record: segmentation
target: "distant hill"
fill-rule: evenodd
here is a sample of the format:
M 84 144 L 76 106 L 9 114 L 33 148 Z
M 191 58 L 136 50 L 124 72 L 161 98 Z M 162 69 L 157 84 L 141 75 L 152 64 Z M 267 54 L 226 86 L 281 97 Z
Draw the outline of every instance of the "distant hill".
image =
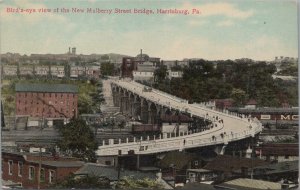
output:
M 121 62 L 123 57 L 133 57 L 131 56 L 125 55 L 113 53 L 108 53 L 110 54 L 102 54 L 104 55 L 108 55 L 111 61 L 112 60 L 117 62 Z

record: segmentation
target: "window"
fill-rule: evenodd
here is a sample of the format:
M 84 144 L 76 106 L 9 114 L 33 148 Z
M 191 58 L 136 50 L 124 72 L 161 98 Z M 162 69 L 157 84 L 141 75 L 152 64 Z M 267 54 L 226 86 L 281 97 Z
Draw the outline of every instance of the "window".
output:
M 194 165 L 197 166 L 198 166 L 198 161 L 194 161 Z
M 23 166 L 23 162 L 18 162 L 18 176 L 22 176 Z
M 45 181 L 45 169 L 43 168 L 41 168 L 40 173 L 40 181 L 43 182 Z
M 111 161 L 105 161 L 105 165 L 109 165 L 110 166 L 111 165 Z
M 32 180 L 34 179 L 35 175 L 35 168 L 32 166 L 30 166 L 29 169 L 29 179 Z
M 13 162 L 14 161 L 10 160 L 8 162 L 8 174 L 11 175 L 12 175 L 13 166 Z
M 49 172 L 49 183 L 53 183 L 55 179 L 55 171 L 51 170 Z
M 287 155 L 285 155 L 285 159 L 289 159 L 289 156 Z

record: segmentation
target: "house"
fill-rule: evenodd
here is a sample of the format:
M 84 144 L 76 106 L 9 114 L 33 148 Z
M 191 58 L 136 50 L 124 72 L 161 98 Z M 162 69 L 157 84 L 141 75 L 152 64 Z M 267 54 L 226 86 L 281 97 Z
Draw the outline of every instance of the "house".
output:
M 253 168 L 257 166 L 261 166 L 269 164 L 270 163 L 259 159 L 251 158 L 253 159 L 247 158 L 235 157 L 227 155 L 218 155 L 216 158 L 206 164 L 206 165 L 202 168 L 207 170 L 214 171 L 218 176 L 217 181 L 222 181 L 225 179 L 229 179 L 233 177 L 247 176 L 249 171 Z
M 20 76 L 33 76 L 34 74 L 34 69 L 33 65 L 24 65 L 19 67 L 19 72 Z
M 200 168 L 201 169 L 187 169 L 187 173 L 186 176 L 187 182 L 192 182 L 190 183 L 197 182 L 204 182 L 208 183 L 211 182 L 211 183 L 216 180 L 217 176 L 218 175 L 214 172 L 213 171 Z
M 282 188 L 282 184 L 278 183 L 260 180 L 255 179 L 239 178 L 237 179 L 232 180 L 216 185 L 214 185 L 215 188 L 220 189 L 242 190 L 267 190 L 265 189 L 272 190 L 281 190 Z
M 133 59 L 134 65 L 134 69 L 132 73 L 133 77 L 133 80 L 140 81 L 149 81 L 153 82 L 154 78 L 154 72 L 158 67 L 160 63 L 160 58 L 150 57 L 146 54 L 143 54 L 141 50 L 141 54 L 139 54 L 134 58 Z
M 9 181 L 19 185 L 24 188 L 36 189 L 39 187 L 43 189 L 48 187 L 58 182 L 63 180 L 72 173 L 76 172 L 84 163 L 74 158 L 62 157 L 60 158 L 58 157 L 35 154 L 28 153 L 6 152 L 2 152 L 2 180 Z M 40 172 L 38 171 L 40 167 Z
M 2 69 L 3 69 L 3 76 L 17 76 L 18 70 L 18 66 L 16 65 L 4 65 Z
M 245 108 L 250 109 L 255 109 L 257 105 L 257 104 L 256 100 L 252 99 L 251 99 L 245 104 Z
M 47 66 L 39 65 L 41 66 L 36 66 L 35 69 L 35 74 L 38 76 L 48 76 L 50 73 L 50 68 L 51 67 Z
M 188 61 L 186 60 L 179 60 L 181 61 L 175 60 L 162 60 L 162 64 L 168 67 L 167 68 L 167 69 L 171 69 L 171 68 L 180 66 L 181 67 L 188 66 Z
M 173 71 L 170 69 L 171 70 L 167 70 L 167 76 L 169 79 L 176 78 L 182 78 L 183 74 L 183 72 L 181 71 Z
M 295 161 L 289 161 L 285 162 L 273 163 L 266 165 L 260 166 L 253 168 L 253 177 L 257 179 L 262 179 L 270 181 L 279 181 L 283 179 L 286 180 L 296 183 L 297 183 L 298 180 L 299 164 L 297 160 Z
M 274 161 L 281 162 L 290 161 L 294 161 L 299 159 L 299 144 L 297 143 L 269 143 L 267 144 L 262 144 L 261 146 L 257 147 L 256 148 L 256 155 L 261 159 L 268 161 Z
M 75 175 L 83 175 L 92 176 L 103 177 L 109 179 L 110 182 L 113 182 L 118 181 L 119 177 L 120 179 L 126 176 L 130 176 L 135 179 L 142 179 L 147 178 L 152 179 L 156 179 L 156 174 L 154 173 L 135 171 L 122 169 L 122 167 L 119 172 L 118 169 L 119 168 L 104 165 L 92 163 L 85 163 L 77 172 L 76 170 Z
M 99 79 L 100 77 L 100 65 L 98 65 L 95 63 L 91 65 L 87 65 L 85 68 L 85 73 L 87 78 L 92 78 Z
M 59 78 L 61 78 L 65 77 L 65 68 L 64 66 L 56 65 L 52 65 L 50 71 L 51 69 L 51 76 Z
M 85 67 L 81 66 L 79 66 L 71 65 L 70 68 L 70 77 L 73 78 L 78 78 L 85 75 Z
M 187 169 L 199 169 L 203 166 L 203 162 L 201 158 L 195 154 L 173 151 L 175 152 L 170 152 L 165 155 L 159 162 L 159 166 L 162 170 L 162 178 L 168 181 L 176 183 L 185 183 L 186 181 L 186 173 Z
M 213 186 L 213 185 L 202 183 L 194 182 L 192 183 L 188 183 L 183 186 L 179 186 L 174 189 L 176 190 L 216 190 L 218 189 Z
M 226 109 L 232 107 L 234 102 L 233 99 L 229 99 L 230 98 L 226 99 L 214 99 L 210 101 L 214 101 L 215 103 L 215 107 L 218 109 L 223 109 L 221 110 Z
M 55 118 L 71 118 L 77 115 L 78 111 L 77 109 L 78 97 L 78 90 L 77 86 L 73 85 L 59 84 L 16 84 L 15 88 L 16 94 L 16 115 L 27 115 L 32 117 Z
M 133 71 L 133 79 L 136 81 L 153 81 L 154 79 L 154 72 L 150 71 L 152 72 L 148 71 Z

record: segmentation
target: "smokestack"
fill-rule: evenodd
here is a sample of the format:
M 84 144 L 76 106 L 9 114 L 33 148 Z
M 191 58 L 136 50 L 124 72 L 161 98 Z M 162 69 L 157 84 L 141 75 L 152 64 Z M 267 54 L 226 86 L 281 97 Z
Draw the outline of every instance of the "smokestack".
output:
M 69 55 L 71 52 L 71 48 L 69 46 Z
M 142 63 L 142 48 L 140 51 L 140 56 L 141 56 L 140 60 Z

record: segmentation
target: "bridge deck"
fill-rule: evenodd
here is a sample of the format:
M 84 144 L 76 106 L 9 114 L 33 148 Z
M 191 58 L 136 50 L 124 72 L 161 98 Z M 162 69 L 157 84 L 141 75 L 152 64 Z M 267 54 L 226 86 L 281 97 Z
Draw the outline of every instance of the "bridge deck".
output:
M 192 116 L 197 116 L 211 121 L 213 125 L 212 129 L 196 133 L 178 134 L 179 136 L 168 138 L 162 136 L 160 139 L 150 140 L 137 140 L 134 142 L 122 143 L 114 144 L 113 142 L 108 145 L 99 146 L 97 153 L 99 155 L 118 155 L 118 150 L 122 150 L 122 154 L 128 154 L 128 150 L 134 150 L 136 154 L 148 154 L 173 150 L 181 150 L 187 148 L 191 148 L 219 144 L 227 144 L 228 142 L 242 139 L 253 136 L 262 130 L 262 125 L 258 120 L 251 118 L 247 118 L 243 116 L 238 116 L 228 113 L 221 112 L 207 108 L 198 104 L 188 104 L 188 101 L 154 89 L 148 92 L 143 91 L 145 86 L 133 81 L 117 80 L 111 82 L 115 85 L 125 89 L 156 104 L 190 114 Z

